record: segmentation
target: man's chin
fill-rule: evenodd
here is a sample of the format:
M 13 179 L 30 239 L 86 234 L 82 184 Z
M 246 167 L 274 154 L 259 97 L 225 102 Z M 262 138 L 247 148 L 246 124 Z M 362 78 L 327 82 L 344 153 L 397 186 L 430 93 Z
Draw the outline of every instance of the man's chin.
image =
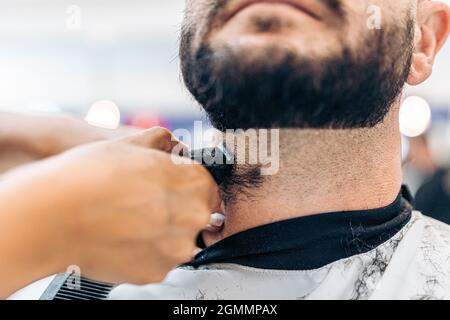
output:
M 211 43 L 213 47 L 225 46 L 231 48 L 261 48 L 277 46 L 278 47 L 283 47 L 292 49 L 295 43 L 292 39 L 292 36 L 286 35 L 282 33 L 244 33 L 232 37 L 226 38 L 216 38 L 212 39 Z
M 243 35 L 225 42 L 220 42 L 217 44 L 212 44 L 213 52 L 217 53 L 219 56 L 225 52 L 241 57 L 239 61 L 244 62 L 252 63 L 260 61 L 264 63 L 272 62 L 277 57 L 284 56 L 288 54 L 295 54 L 296 49 L 290 41 L 285 41 L 283 36 L 271 34 L 264 35 Z
M 294 56 L 301 60 L 306 59 L 313 59 L 313 61 L 325 59 L 343 54 L 340 44 L 336 44 L 332 41 L 327 41 L 326 38 L 312 41 L 308 35 L 300 35 L 296 34 L 294 37 L 292 33 L 275 32 L 255 33 L 248 32 L 236 35 L 232 37 L 222 37 L 218 35 L 210 38 L 208 42 L 212 52 L 220 57 L 224 52 L 231 53 L 239 57 L 241 61 L 260 61 L 264 63 L 276 63 L 288 56 Z

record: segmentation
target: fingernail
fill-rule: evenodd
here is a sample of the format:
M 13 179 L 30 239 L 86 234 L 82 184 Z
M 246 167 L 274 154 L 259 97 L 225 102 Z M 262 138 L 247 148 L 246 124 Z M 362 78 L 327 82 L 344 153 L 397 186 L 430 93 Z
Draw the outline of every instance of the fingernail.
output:
M 211 215 L 210 224 L 210 226 L 217 227 L 222 227 L 225 221 L 225 215 L 221 213 L 215 213 Z

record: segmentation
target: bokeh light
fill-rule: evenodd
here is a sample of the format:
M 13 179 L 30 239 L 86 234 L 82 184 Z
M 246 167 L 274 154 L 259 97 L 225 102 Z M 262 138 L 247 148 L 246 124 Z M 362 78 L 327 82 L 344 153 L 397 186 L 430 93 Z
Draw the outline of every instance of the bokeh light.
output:
M 106 100 L 95 102 L 89 110 L 85 118 L 86 121 L 91 125 L 103 128 L 110 129 L 116 129 L 119 127 L 121 118 L 120 111 L 118 107 L 114 102 Z
M 416 137 L 421 135 L 425 133 L 429 127 L 431 123 L 431 109 L 429 103 L 424 99 L 420 97 L 416 96 L 411 96 L 406 99 L 403 103 L 400 110 L 400 129 L 402 134 L 408 137 Z

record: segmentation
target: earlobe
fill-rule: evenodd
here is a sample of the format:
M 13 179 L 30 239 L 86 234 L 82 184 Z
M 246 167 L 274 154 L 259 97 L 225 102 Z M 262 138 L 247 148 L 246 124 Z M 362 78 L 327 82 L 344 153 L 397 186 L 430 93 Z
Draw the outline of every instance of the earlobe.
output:
M 417 85 L 429 78 L 432 73 L 433 65 L 437 54 L 444 44 L 447 39 L 450 29 L 450 8 L 445 4 L 435 1 L 426 1 L 421 4 L 418 9 L 416 30 L 417 30 L 414 44 L 415 46 L 411 64 L 411 70 L 408 78 L 407 83 L 411 85 Z
M 411 67 L 409 75 L 407 81 L 408 84 L 413 86 L 418 85 L 425 81 L 431 76 L 432 72 L 432 63 L 430 63 L 428 57 L 424 54 L 419 52 L 413 54 Z

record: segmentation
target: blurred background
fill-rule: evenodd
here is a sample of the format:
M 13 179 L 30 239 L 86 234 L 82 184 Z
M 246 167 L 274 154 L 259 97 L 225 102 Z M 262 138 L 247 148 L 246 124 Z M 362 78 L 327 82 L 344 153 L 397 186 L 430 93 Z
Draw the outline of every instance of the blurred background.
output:
M 172 129 L 193 127 L 193 120 L 205 119 L 183 86 L 180 76 L 178 56 L 179 28 L 183 13 L 184 0 L 155 1 L 149 0 L 0 0 L 0 109 L 18 112 L 65 112 L 85 118 L 89 122 L 114 129 L 120 123 L 133 125 L 144 128 L 155 125 L 161 125 Z M 405 181 L 415 194 L 423 184 L 432 183 L 427 199 L 438 192 L 450 194 L 450 184 L 447 171 L 450 165 L 450 40 L 439 57 L 432 78 L 419 87 L 408 88 L 401 114 L 401 129 L 404 136 L 403 140 Z M 450 201 L 446 205 L 450 210 Z

